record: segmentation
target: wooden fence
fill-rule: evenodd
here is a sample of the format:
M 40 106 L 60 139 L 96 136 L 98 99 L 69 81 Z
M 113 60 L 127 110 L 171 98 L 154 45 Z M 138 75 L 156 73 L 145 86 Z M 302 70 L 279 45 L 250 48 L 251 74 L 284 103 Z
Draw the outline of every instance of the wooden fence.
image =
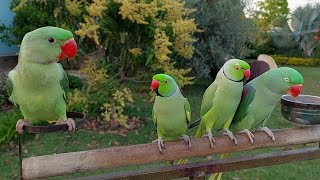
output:
M 31 157 L 23 159 L 22 164 L 22 178 L 29 179 L 42 178 L 104 169 L 108 169 L 133 165 L 160 162 L 185 158 L 198 157 L 205 157 L 210 155 L 257 149 L 261 148 L 278 147 L 291 145 L 315 143 L 320 141 L 320 125 L 318 126 L 311 126 L 298 128 L 282 129 L 273 131 L 277 141 L 273 142 L 264 132 L 260 131 L 255 132 L 254 144 L 251 144 L 245 134 L 237 134 L 238 145 L 236 145 L 226 136 L 222 136 L 216 137 L 216 142 L 213 151 L 210 147 L 209 140 L 205 137 L 198 139 L 192 139 L 192 149 L 188 150 L 184 141 L 169 142 L 165 142 L 166 149 L 160 154 L 156 143 L 141 144 L 128 146 L 116 147 L 76 152 Z M 212 160 L 181 165 L 171 165 L 126 172 L 99 175 L 95 176 L 78 178 L 79 179 L 169 179 L 184 177 L 190 177 L 190 179 L 203 179 L 206 174 L 217 172 L 221 172 L 287 163 L 305 160 L 320 159 L 320 150 L 318 146 L 316 147 L 286 151 L 275 152 L 247 157 L 232 158 L 224 160 Z

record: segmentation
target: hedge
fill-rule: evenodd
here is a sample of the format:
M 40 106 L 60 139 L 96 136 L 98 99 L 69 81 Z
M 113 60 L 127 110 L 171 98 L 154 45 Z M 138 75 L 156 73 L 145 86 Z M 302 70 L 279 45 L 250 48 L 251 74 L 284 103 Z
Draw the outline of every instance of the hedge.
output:
M 286 65 L 303 66 L 316 66 L 320 64 L 320 59 L 314 58 L 307 58 L 289 57 L 277 55 L 273 55 L 272 57 L 278 65 Z

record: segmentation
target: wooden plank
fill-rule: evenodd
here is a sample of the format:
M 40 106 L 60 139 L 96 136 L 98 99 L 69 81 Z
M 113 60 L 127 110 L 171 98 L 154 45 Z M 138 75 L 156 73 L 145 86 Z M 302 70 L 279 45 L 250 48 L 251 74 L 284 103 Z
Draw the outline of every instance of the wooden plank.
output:
M 236 137 L 238 140 L 238 145 L 234 145 L 232 141 L 226 136 L 215 137 L 216 141 L 214 149 L 212 150 L 206 137 L 196 140 L 192 138 L 192 149 L 188 150 L 184 141 L 169 142 L 165 142 L 166 149 L 164 149 L 164 153 L 160 154 L 156 143 L 141 144 L 137 145 L 99 149 L 93 150 L 67 153 L 32 157 L 24 159 L 22 163 L 23 169 L 23 179 L 31 179 L 62 175 L 81 172 L 91 171 L 101 169 L 106 169 L 131 165 L 142 164 L 164 161 L 193 157 L 204 157 L 209 155 L 225 153 L 269 147 L 283 146 L 297 144 L 306 144 L 320 141 L 320 125 L 300 128 L 283 129 L 273 131 L 277 141 L 274 142 L 267 136 L 265 132 L 259 131 L 255 133 L 255 143 L 252 145 L 245 134 L 237 134 Z
M 295 150 L 262 154 L 252 156 L 233 158 L 222 160 L 212 160 L 204 162 L 192 163 L 182 165 L 166 166 L 145 169 L 126 172 L 108 174 L 92 176 L 77 178 L 73 180 L 107 180 L 111 179 L 120 180 L 146 180 L 150 179 L 155 180 L 163 180 L 186 177 L 191 177 L 194 179 L 205 178 L 205 175 L 213 173 L 231 171 L 244 169 L 253 168 L 264 166 L 268 166 L 293 162 L 316 159 L 320 159 L 320 150 L 317 146 L 316 148 L 310 148 Z

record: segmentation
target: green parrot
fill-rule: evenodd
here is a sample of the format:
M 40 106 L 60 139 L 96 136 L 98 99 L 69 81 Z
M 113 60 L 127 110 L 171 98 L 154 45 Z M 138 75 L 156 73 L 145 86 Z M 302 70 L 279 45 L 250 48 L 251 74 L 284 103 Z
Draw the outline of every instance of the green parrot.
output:
M 242 97 L 241 101 L 234 117 L 233 121 L 231 122 L 230 129 L 233 133 L 246 133 L 251 143 L 254 143 L 254 135 L 250 132 L 256 130 L 261 130 L 265 132 L 269 135 L 274 142 L 275 138 L 272 132 L 269 128 L 265 127 L 266 122 L 270 116 L 277 103 L 281 98 L 285 94 L 291 94 L 292 97 L 297 97 L 300 93 L 302 89 L 303 78 L 299 72 L 294 69 L 286 67 L 283 67 L 274 69 L 268 71 L 256 78 L 244 86 Z M 230 154 L 222 154 L 221 159 L 228 158 Z M 214 179 L 216 177 L 217 173 L 210 177 L 210 179 Z M 218 178 L 219 180 L 223 173 L 219 173 Z
M 164 148 L 164 141 L 171 141 L 179 139 L 185 140 L 187 144 L 189 149 L 191 149 L 191 141 L 188 135 L 186 135 L 187 126 L 191 119 L 191 112 L 190 105 L 187 99 L 181 93 L 177 84 L 174 79 L 170 76 L 165 74 L 157 74 L 153 76 L 151 86 L 151 90 L 157 94 L 154 104 L 152 113 L 153 121 L 157 129 L 158 138 L 157 140 L 160 153 L 162 153 L 162 148 Z
M 11 102 L 18 106 L 24 118 L 19 120 L 16 125 L 16 129 L 19 134 L 23 133 L 23 126 L 30 125 L 35 122 L 44 121 L 48 121 L 49 123 L 56 122 L 56 124 L 68 124 L 68 131 L 75 131 L 75 122 L 71 119 L 66 117 L 66 104 L 69 88 L 68 78 L 61 65 L 57 63 L 60 60 L 68 58 L 70 60 L 76 55 L 77 49 L 77 45 L 70 31 L 55 27 L 42 27 L 28 33 L 24 36 L 21 45 L 18 59 L 18 63 L 14 69 L 9 72 L 7 82 L 7 91 Z
M 237 59 L 231 59 L 225 63 L 218 73 L 215 80 L 206 90 L 203 96 L 200 113 L 201 121 L 195 136 L 199 138 L 206 133 L 210 142 L 211 148 L 214 148 L 213 144 L 215 141 L 212 134 L 212 130 L 216 131 L 221 128 L 225 131 L 224 134 L 229 136 L 231 140 L 233 140 L 236 145 L 237 141 L 233 134 L 229 129 L 232 120 L 241 99 L 241 95 L 243 88 L 243 79 L 250 79 L 250 68 L 249 64 L 241 60 Z

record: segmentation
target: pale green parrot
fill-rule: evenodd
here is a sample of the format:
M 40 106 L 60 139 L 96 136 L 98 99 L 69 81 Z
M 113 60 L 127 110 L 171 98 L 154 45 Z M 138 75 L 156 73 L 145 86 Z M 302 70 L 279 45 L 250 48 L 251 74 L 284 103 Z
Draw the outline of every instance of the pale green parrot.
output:
M 250 78 L 250 68 L 249 64 L 241 60 L 237 59 L 231 59 L 225 63 L 218 73 L 216 78 L 214 82 L 208 87 L 204 94 L 201 106 L 200 116 L 201 118 L 200 124 L 197 131 L 195 136 L 199 138 L 207 132 L 207 135 L 212 149 L 215 141 L 212 134 L 212 130 L 215 131 L 221 128 L 226 132 L 224 134 L 228 135 L 237 145 L 237 141 L 232 132 L 228 130 L 234 115 L 239 104 L 241 99 L 241 95 L 243 88 L 243 80 Z
M 275 141 L 275 138 L 272 132 L 269 128 L 265 127 L 265 123 L 268 119 L 277 103 L 281 98 L 285 94 L 290 94 L 294 97 L 298 96 L 302 90 L 303 78 L 299 72 L 291 68 L 284 67 L 273 69 L 268 71 L 256 78 L 244 86 L 242 97 L 241 101 L 234 117 L 233 121 L 231 122 L 230 129 L 233 133 L 246 133 L 251 143 L 255 142 L 254 141 L 254 135 L 250 132 L 257 129 L 266 132 L 270 136 L 273 141 Z M 223 154 L 220 158 L 228 158 L 230 154 Z M 217 173 L 209 177 L 213 180 Z M 218 179 L 220 179 L 223 174 L 219 172 Z
M 23 125 L 30 125 L 34 122 L 44 121 L 53 122 L 57 122 L 57 124 L 67 124 L 69 131 L 75 131 L 75 124 L 73 120 L 66 117 L 66 100 L 68 95 L 69 87 L 67 76 L 61 65 L 57 63 L 58 61 L 66 58 L 70 59 L 74 57 L 77 51 L 77 45 L 70 31 L 55 27 L 42 27 L 28 33 L 24 37 L 21 44 L 18 60 L 18 63 L 14 69 L 9 72 L 7 82 L 7 91 L 9 96 L 9 100 L 18 106 L 24 118 L 18 121 L 16 125 L 16 129 L 18 133 L 23 133 Z
M 164 147 L 164 141 L 171 141 L 179 139 L 185 140 L 188 145 L 189 150 L 191 147 L 191 142 L 190 138 L 186 134 L 187 126 L 191 119 L 191 111 L 190 106 L 188 100 L 184 97 L 180 91 L 178 86 L 174 79 L 170 76 L 165 74 L 158 74 L 154 75 L 152 79 L 151 90 L 155 92 L 157 95 L 154 103 L 152 117 L 153 117 L 153 121 L 157 129 L 158 139 L 158 147 L 161 154 Z

